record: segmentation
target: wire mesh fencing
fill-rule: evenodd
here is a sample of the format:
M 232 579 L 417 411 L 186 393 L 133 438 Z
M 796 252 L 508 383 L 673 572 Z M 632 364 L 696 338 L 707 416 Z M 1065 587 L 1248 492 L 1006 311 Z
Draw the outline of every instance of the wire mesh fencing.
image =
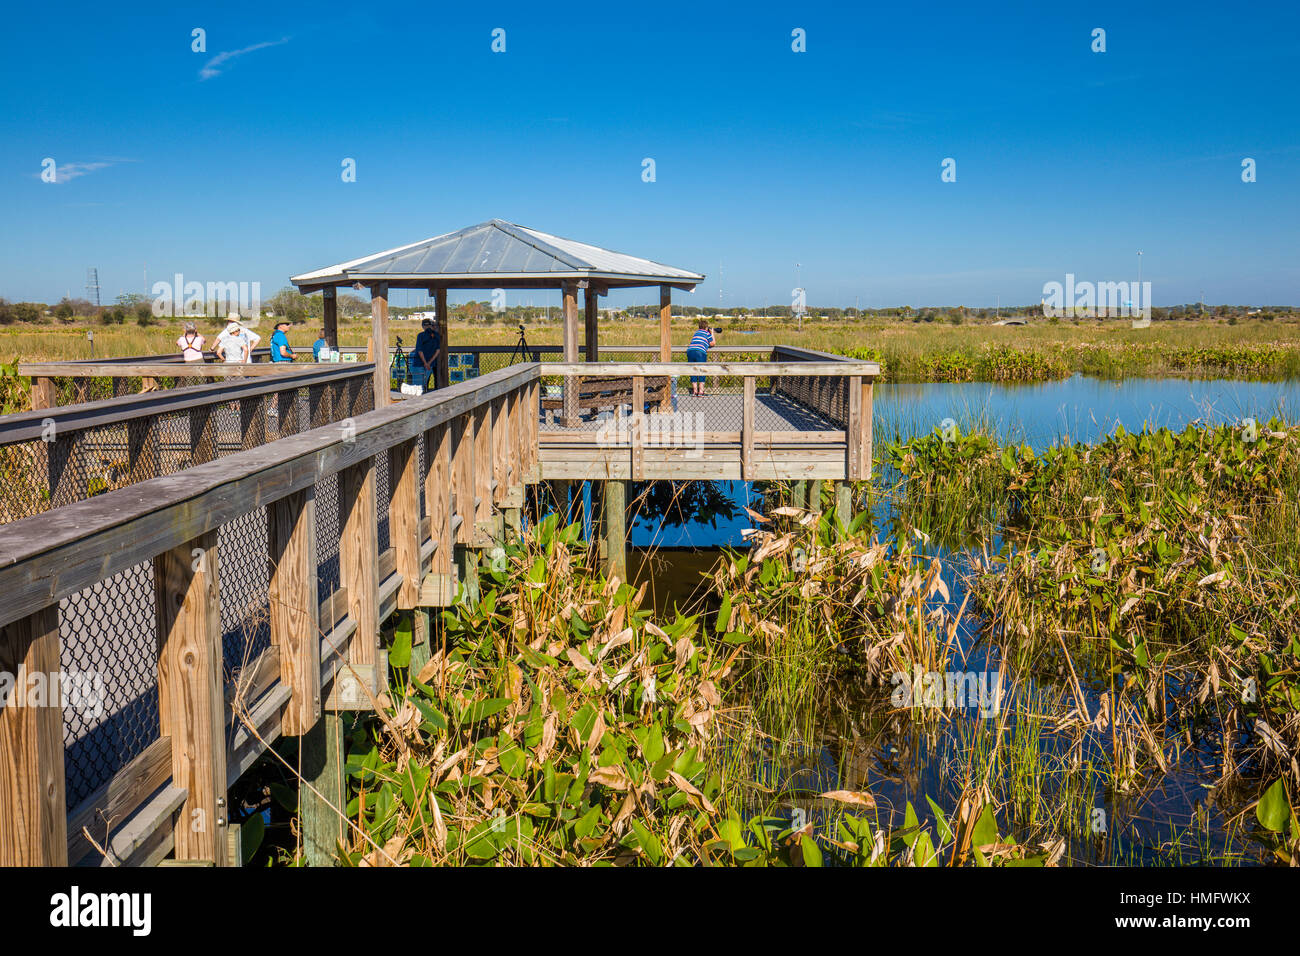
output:
M 368 374 L 321 387 L 294 387 L 270 394 L 216 401 L 182 411 L 140 416 L 91 428 L 55 430 L 47 438 L 0 445 L 0 477 L 6 492 L 0 499 L 0 522 L 13 521 L 155 477 L 178 473 L 192 466 L 371 410 L 374 402 Z M 60 601 L 61 674 L 82 692 L 63 696 L 65 759 L 68 806 L 73 809 L 158 738 L 157 635 L 154 563 L 143 561 Z M 270 647 L 269 562 L 266 510 L 251 503 L 248 512 L 220 526 L 217 548 L 223 676 L 226 681 Z M 340 586 L 338 477 L 330 475 L 317 482 L 318 595 L 323 602 Z M 381 524 L 381 551 L 387 547 L 387 463 L 381 455 L 376 481 L 385 520 Z

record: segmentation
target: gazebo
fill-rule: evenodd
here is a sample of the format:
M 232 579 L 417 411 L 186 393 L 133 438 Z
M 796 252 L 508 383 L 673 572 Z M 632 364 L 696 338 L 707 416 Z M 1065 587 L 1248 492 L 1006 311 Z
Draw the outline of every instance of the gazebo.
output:
M 598 359 L 597 322 L 599 297 L 616 288 L 660 286 L 660 361 L 671 361 L 671 292 L 673 288 L 690 290 L 704 280 L 704 275 L 496 219 L 467 228 L 291 277 L 291 281 L 302 293 L 323 292 L 325 337 L 331 346 L 337 346 L 337 288 L 369 288 L 372 302 L 372 339 L 375 356 L 383 355 L 388 339 L 388 294 L 394 288 L 427 289 L 435 299 L 436 317 L 443 346 L 439 356 L 438 381 L 447 383 L 447 294 L 449 289 L 560 289 L 563 296 L 564 362 L 578 362 L 578 290 L 584 292 L 586 360 Z M 375 361 L 375 406 L 390 402 L 387 363 Z

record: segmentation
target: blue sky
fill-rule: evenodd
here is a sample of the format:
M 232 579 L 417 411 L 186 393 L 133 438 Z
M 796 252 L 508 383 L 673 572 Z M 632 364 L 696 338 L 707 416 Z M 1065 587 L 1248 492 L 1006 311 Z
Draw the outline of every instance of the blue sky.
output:
M 1137 249 L 1156 305 L 1188 301 L 1300 304 L 1300 4 L 1006 4 L 994 11 L 945 4 L 837 5 L 752 3 L 740 11 L 697 4 L 316 4 L 227 3 L 191 6 L 24 4 L 9 7 L 0 47 L 0 297 L 49 301 L 83 294 L 87 266 L 97 266 L 105 300 L 178 272 L 198 281 L 259 281 L 268 296 L 293 274 L 497 217 L 706 273 L 709 280 L 683 302 L 726 306 L 788 303 L 798 277 L 812 305 L 1003 305 L 1038 301 L 1045 281 L 1135 279 Z M 76 175 L 56 184 L 39 179 L 44 157 Z M 940 182 L 942 160 L 956 159 L 957 182 Z M 1256 160 L 1257 182 L 1241 182 L 1242 158 Z M 357 182 L 340 180 L 344 157 L 357 160 Z M 506 53 L 491 52 L 492 29 L 506 30 Z M 792 52 L 792 29 L 806 30 L 807 53 Z M 206 29 L 206 52 L 191 51 L 193 28 Z M 1091 52 L 1096 27 L 1106 29 L 1106 53 Z M 655 159 L 656 182 L 642 182 L 643 158 Z

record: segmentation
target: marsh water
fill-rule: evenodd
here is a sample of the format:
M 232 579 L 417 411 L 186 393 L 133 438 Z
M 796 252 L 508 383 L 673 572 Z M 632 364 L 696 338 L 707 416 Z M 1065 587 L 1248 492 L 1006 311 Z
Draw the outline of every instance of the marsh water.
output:
M 1300 383 L 1180 379 L 1107 381 L 1076 376 L 1063 381 L 1028 385 L 956 384 L 895 384 L 876 387 L 874 432 L 878 443 L 925 434 L 951 418 L 962 431 L 976 425 L 1004 440 L 1025 443 L 1037 449 L 1061 442 L 1095 442 L 1121 426 L 1130 431 L 1162 426 L 1177 429 L 1193 423 L 1219 424 L 1254 418 L 1261 424 L 1273 416 L 1293 420 L 1300 405 Z M 899 813 L 910 800 L 923 820 L 929 815 L 927 796 L 950 809 L 959 794 L 950 790 L 956 769 L 980 745 L 989 723 L 973 708 L 925 730 L 897 719 L 864 718 L 859 724 L 820 727 L 816 740 L 787 742 L 760 759 L 762 786 L 774 795 L 759 811 L 787 815 L 796 823 L 818 812 L 813 795 L 835 789 L 870 790 L 882 811 Z M 1168 772 L 1128 794 L 1108 793 L 1100 782 L 1070 794 L 1071 812 L 1088 818 L 1069 845 L 1068 857 L 1076 862 L 1139 864 L 1249 862 L 1249 819 L 1237 829 L 1228 822 L 1249 802 L 1249 795 L 1210 796 L 1221 771 L 1216 747 L 1203 741 L 1184 750 Z M 761 490 L 742 482 L 695 482 L 687 501 L 651 485 L 640 486 L 630 533 L 629 576 L 648 583 L 654 606 L 664 612 L 676 605 L 707 610 L 706 577 L 725 547 L 745 548 L 742 530 L 754 526 L 744 507 L 762 510 Z M 960 647 L 952 666 L 969 671 L 997 670 L 996 652 L 980 639 L 981 622 L 968 611 L 958 632 Z M 928 549 L 942 560 L 952 610 L 966 597 L 962 577 L 971 555 Z M 883 493 L 874 504 L 875 527 L 883 539 L 889 537 L 891 503 Z M 1052 735 L 1035 726 L 1024 738 L 1046 752 L 1058 745 Z M 1024 692 L 1059 698 L 1064 687 L 1031 686 Z M 1089 706 L 1095 714 L 1098 694 L 1088 689 Z M 1098 827 L 1097 808 L 1113 815 Z M 876 476 L 879 489 L 889 487 L 889 476 Z

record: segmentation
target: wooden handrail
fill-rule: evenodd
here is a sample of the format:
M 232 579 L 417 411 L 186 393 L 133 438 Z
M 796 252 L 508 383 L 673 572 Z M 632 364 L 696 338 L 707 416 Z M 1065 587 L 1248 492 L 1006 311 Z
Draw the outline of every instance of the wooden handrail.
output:
M 0 416 L 0 446 L 42 438 L 51 420 L 58 434 L 123 423 L 131 419 L 185 411 L 205 405 L 216 404 L 359 377 L 368 378 L 370 373 L 365 366 L 349 365 L 341 368 L 337 366 L 314 366 L 309 370 L 292 372 L 273 377 L 261 376 L 252 381 L 230 383 L 220 382 L 182 389 L 138 394 Z
M 831 377 L 860 376 L 872 379 L 880 374 L 880 363 L 858 360 L 846 360 L 838 362 L 736 362 L 732 363 L 710 362 L 670 362 L 625 363 L 619 362 L 576 363 L 544 363 L 541 367 L 544 376 L 579 375 L 586 377 L 608 376 L 667 375 L 678 376 L 688 374 L 718 377 L 725 376 L 743 377 L 749 375 L 768 377 L 792 376 L 809 377 Z
M 214 460 L 171 475 L 154 478 L 5 525 L 0 533 L 0 593 L 7 597 L 0 609 L 0 626 L 15 621 L 118 572 L 193 539 L 249 511 L 314 485 L 321 477 L 344 470 L 537 379 L 540 364 L 513 365 L 487 375 L 355 417 L 350 424 L 332 424 Z

